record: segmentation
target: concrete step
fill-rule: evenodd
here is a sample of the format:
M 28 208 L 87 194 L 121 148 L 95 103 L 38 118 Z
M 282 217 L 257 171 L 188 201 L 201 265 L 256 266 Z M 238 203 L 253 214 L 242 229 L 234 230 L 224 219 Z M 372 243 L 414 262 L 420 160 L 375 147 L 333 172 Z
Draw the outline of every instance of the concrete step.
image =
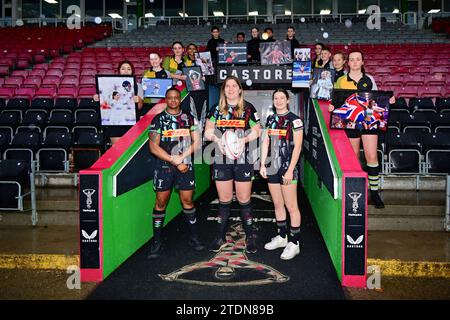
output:
M 444 221 L 445 221 L 444 215 L 438 216 L 437 215 L 425 216 L 400 215 L 390 216 L 373 214 L 368 217 L 368 230 L 371 231 L 445 231 Z
M 38 211 L 38 226 L 79 226 L 79 215 L 78 211 Z M 0 226 L 31 226 L 31 211 L 19 212 L 7 211 L 9 212 L 2 211 L 0 214 Z
M 398 216 L 413 217 L 417 216 L 426 217 L 445 217 L 445 205 L 424 205 L 420 206 L 416 205 L 388 205 L 386 204 L 384 209 L 376 209 L 373 205 L 369 205 L 368 209 L 368 213 L 369 217 L 375 216 L 384 217 L 393 217 Z

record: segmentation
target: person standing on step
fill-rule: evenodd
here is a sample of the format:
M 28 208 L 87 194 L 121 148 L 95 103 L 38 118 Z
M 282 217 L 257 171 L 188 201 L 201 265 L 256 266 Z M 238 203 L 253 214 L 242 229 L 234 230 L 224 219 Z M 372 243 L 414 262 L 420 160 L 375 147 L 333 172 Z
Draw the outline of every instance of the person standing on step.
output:
M 284 89 L 276 89 L 272 95 L 273 103 L 274 113 L 268 116 L 262 140 L 260 173 L 262 177 L 268 180 L 269 189 L 275 208 L 275 213 L 278 231 L 278 235 L 265 244 L 265 249 L 270 250 L 274 250 L 278 248 L 284 248 L 280 258 L 284 260 L 290 260 L 300 253 L 300 246 L 299 242 L 301 219 L 301 214 L 298 206 L 297 197 L 297 185 L 299 177 L 299 173 L 297 165 L 301 152 L 303 137 L 303 122 L 298 116 L 289 111 L 289 93 Z M 290 217 L 290 229 L 287 224 L 286 207 Z
M 166 97 L 167 108 L 153 118 L 149 131 L 149 145 L 150 151 L 157 159 L 155 166 L 153 186 L 156 193 L 155 206 L 153 212 L 153 239 L 151 245 L 149 259 L 160 257 L 162 243 L 161 234 L 164 223 L 165 212 L 173 187 L 179 191 L 179 196 L 190 231 L 190 239 L 189 243 L 197 252 L 204 249 L 202 242 L 198 239 L 196 212 L 193 202 L 193 194 L 195 187 L 195 178 L 192 158 L 194 151 L 200 146 L 197 120 L 187 112 L 181 110 L 181 94 L 178 89 L 172 87 L 167 90 Z
M 246 235 L 246 252 L 254 254 L 257 250 L 256 243 L 253 232 L 253 222 L 251 200 L 252 184 L 254 173 L 249 143 L 259 138 L 261 129 L 260 120 L 255 107 L 244 99 L 242 85 L 237 77 L 229 76 L 223 82 L 220 93 L 219 104 L 212 108 L 205 126 L 205 138 L 218 144 L 215 153 L 213 167 L 213 175 L 219 198 L 219 212 L 218 216 L 219 230 L 217 237 L 210 246 L 210 251 L 219 252 L 226 244 L 226 235 L 233 197 L 233 187 L 235 188 L 236 196 L 240 206 L 241 219 Z M 238 136 L 239 156 L 231 161 L 226 155 L 222 137 L 227 131 L 234 132 Z
M 349 139 L 354 152 L 359 160 L 361 140 L 363 144 L 364 153 L 368 169 L 369 187 L 371 200 L 375 207 L 379 209 L 384 208 L 384 203 L 379 194 L 380 167 L 377 154 L 378 138 L 378 132 L 366 130 L 346 130 L 346 134 Z M 349 69 L 348 73 L 337 79 L 334 89 L 348 89 L 362 91 L 367 91 L 378 90 L 374 78 L 365 72 L 364 65 L 364 56 L 361 51 L 355 50 L 348 54 L 348 65 Z M 395 97 L 391 97 L 388 103 L 395 104 Z M 331 112 L 336 108 L 330 104 L 328 110 Z

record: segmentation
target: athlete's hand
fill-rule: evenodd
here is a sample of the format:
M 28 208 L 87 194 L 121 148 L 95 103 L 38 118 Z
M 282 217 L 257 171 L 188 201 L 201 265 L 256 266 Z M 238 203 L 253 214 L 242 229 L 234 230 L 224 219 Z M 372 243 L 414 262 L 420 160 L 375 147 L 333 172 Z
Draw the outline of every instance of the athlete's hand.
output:
M 181 156 L 177 155 L 173 155 L 171 158 L 171 163 L 175 166 L 177 166 L 181 164 L 183 160 L 183 158 Z
M 214 141 L 218 146 L 220 151 L 224 156 L 225 154 L 224 146 L 222 140 L 223 139 L 221 139 L 216 136 L 215 136 Z
M 185 173 L 189 170 L 189 166 L 184 163 L 180 163 L 177 167 L 177 168 L 181 173 Z
M 133 99 L 135 103 L 139 103 L 139 97 L 137 96 L 133 96 Z
M 396 100 L 395 96 L 392 96 L 389 100 L 389 104 L 395 104 Z
M 260 175 L 265 179 L 267 179 L 267 167 L 266 169 L 265 165 L 261 165 L 260 170 Z
M 293 170 L 287 170 L 283 176 L 282 175 L 283 179 L 283 183 L 284 185 L 288 185 L 291 184 L 291 183 L 293 179 Z
M 329 112 L 333 112 L 335 109 L 335 107 L 331 104 L 329 104 L 328 109 Z
M 240 138 L 242 139 L 238 139 L 239 153 L 242 153 L 244 151 L 245 147 L 245 142 L 244 138 Z
M 97 102 L 99 101 L 99 96 L 100 95 L 96 94 L 94 95 L 93 96 L 93 100 Z

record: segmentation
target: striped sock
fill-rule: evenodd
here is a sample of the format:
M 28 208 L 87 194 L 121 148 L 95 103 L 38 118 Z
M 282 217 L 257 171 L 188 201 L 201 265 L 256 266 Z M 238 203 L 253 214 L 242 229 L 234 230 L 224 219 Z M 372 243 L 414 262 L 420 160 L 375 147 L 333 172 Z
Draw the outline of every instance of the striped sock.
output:
M 298 244 L 299 240 L 300 230 L 300 226 L 298 227 L 292 227 L 292 226 L 290 227 L 289 242 L 295 243 L 293 244 Z
M 287 225 L 286 220 L 277 220 L 277 230 L 280 237 L 285 238 L 287 233 Z
M 219 234 L 222 239 L 226 239 L 226 234 L 228 227 L 228 222 L 231 211 L 231 207 L 232 201 L 228 201 L 230 202 L 219 202 L 219 211 L 218 216 L 219 230 Z
M 240 203 L 239 201 L 240 207 L 240 211 L 242 223 L 245 231 L 247 239 L 253 235 L 253 223 L 252 210 L 251 201 L 250 200 L 246 203 Z
M 197 229 L 196 210 L 194 206 L 193 208 L 189 209 L 183 208 L 183 212 L 189 228 L 192 237 L 193 236 L 197 236 Z
M 153 236 L 156 241 L 160 241 L 161 237 L 161 234 L 164 223 L 165 214 L 165 210 L 160 211 L 155 209 L 153 211 Z
M 379 165 L 378 163 L 375 163 L 371 164 L 367 164 L 368 168 L 369 188 L 370 191 L 378 191 L 379 185 L 380 176 L 379 173 L 380 170 Z

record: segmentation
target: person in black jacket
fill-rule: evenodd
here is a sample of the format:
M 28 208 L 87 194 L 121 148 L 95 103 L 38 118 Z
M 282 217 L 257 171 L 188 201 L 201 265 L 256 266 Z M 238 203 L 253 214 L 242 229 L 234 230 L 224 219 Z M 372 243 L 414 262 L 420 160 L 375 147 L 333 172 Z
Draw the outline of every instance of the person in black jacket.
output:
M 260 55 L 259 46 L 261 41 L 259 37 L 259 30 L 256 26 L 251 29 L 251 33 L 252 39 L 247 42 L 247 46 L 248 62 L 260 62 Z
M 277 41 L 273 38 L 273 29 L 269 27 L 268 27 L 264 29 L 264 33 L 267 34 L 267 39 L 264 39 L 264 35 L 263 34 L 263 39 L 260 41 L 265 42 L 273 42 Z
M 211 33 L 212 37 L 211 38 L 208 42 L 207 44 L 206 51 L 210 51 L 211 53 L 211 57 L 213 61 L 213 62 L 216 66 L 218 59 L 218 45 L 221 43 L 225 43 L 225 39 L 220 38 L 220 30 L 217 26 L 213 26 L 211 29 Z
M 298 41 L 295 37 L 295 30 L 293 26 L 289 26 L 287 29 L 287 33 L 286 40 L 289 40 L 291 43 L 291 58 L 295 57 L 294 56 L 294 49 L 299 47 L 300 46 Z

